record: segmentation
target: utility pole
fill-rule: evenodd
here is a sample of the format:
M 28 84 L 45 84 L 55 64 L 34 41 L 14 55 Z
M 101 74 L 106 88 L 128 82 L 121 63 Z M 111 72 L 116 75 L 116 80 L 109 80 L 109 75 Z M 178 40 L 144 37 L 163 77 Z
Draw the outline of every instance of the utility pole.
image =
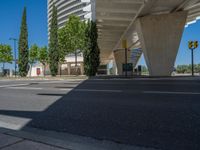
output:
M 14 59 L 15 65 L 14 69 L 15 67 L 15 79 L 16 77 L 16 71 L 17 67 L 16 63 L 18 62 L 16 62 L 17 60 L 16 56 L 17 58 L 16 54 L 17 56 L 16 52 L 17 54 L 16 49 L 16 42 L 19 40 L 16 38 L 9 38 L 10 41 L 11 39 L 14 43 L 14 57 L 15 61 Z

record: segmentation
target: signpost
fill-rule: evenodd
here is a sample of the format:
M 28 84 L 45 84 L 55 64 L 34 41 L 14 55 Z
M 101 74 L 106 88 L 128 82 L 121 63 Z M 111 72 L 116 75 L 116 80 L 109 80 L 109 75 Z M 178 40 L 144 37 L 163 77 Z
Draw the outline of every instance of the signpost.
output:
M 188 46 L 191 51 L 191 59 L 192 63 L 191 61 L 192 67 L 192 76 L 194 76 L 194 51 L 197 47 L 198 49 L 198 41 L 189 41 L 188 44 Z
M 123 72 L 127 72 L 125 71 L 129 72 L 132 72 L 133 70 L 133 64 L 131 63 L 126 63 L 128 64 L 123 64 Z

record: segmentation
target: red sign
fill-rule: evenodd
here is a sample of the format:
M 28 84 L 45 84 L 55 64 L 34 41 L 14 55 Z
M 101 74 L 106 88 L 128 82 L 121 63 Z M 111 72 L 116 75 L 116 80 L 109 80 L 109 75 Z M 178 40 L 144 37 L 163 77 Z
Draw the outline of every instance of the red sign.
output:
M 39 76 L 41 73 L 40 68 L 37 68 L 37 75 Z

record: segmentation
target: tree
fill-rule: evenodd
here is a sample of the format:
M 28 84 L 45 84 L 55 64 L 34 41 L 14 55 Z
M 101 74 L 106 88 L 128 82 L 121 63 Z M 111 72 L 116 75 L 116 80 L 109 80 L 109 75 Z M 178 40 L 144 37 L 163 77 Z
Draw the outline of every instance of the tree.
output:
M 59 48 L 59 62 L 60 74 L 61 77 L 62 73 L 62 65 L 65 61 L 65 57 L 66 55 L 65 51 L 61 48 Z
M 187 73 L 188 69 L 189 66 L 185 65 L 178 65 L 176 68 L 176 72 L 179 73 Z
M 3 63 L 3 71 L 4 69 L 5 63 L 12 63 L 13 59 L 12 53 L 12 49 L 10 45 L 6 45 L 0 44 L 0 63 Z
M 148 68 L 146 66 L 142 66 L 142 73 L 146 74 L 149 73 Z
M 46 46 L 45 47 L 41 47 L 39 50 L 39 53 L 38 58 L 40 62 L 41 64 L 42 62 L 43 68 L 43 74 L 45 77 L 45 72 L 46 66 L 48 62 L 49 59 L 48 54 L 49 56 L 48 51 L 48 50 Z
M 98 68 L 100 64 L 100 51 L 98 45 L 98 41 L 97 43 L 98 38 L 97 27 L 95 22 L 91 21 L 90 23 L 89 21 L 86 29 L 85 32 L 85 42 L 84 59 L 84 66 L 85 74 L 88 76 L 95 76 L 98 70 Z
M 192 73 L 192 65 L 191 64 L 189 65 L 178 65 L 176 68 L 176 72 L 179 73 L 183 74 L 186 73 Z M 200 64 L 194 64 L 194 72 L 196 73 L 200 73 Z
M 29 55 L 28 52 L 28 32 L 27 28 L 26 15 L 26 8 L 24 8 L 23 13 L 22 19 L 20 32 L 19 43 L 19 58 L 18 62 L 19 68 L 19 72 L 20 76 L 24 77 L 27 76 L 28 70 Z
M 52 76 L 56 76 L 58 71 L 59 54 L 58 45 L 58 31 L 57 14 L 57 9 L 54 4 L 53 8 L 52 17 L 50 27 L 50 32 L 49 49 L 49 62 L 51 74 Z
M 80 17 L 72 15 L 71 15 L 65 26 L 59 30 L 59 46 L 61 50 L 62 53 L 63 51 L 65 55 L 72 53 L 76 54 L 75 55 L 75 66 L 77 66 L 77 54 L 81 52 L 82 52 L 83 48 L 84 50 L 85 44 L 85 33 L 86 23 L 82 21 L 81 21 Z
M 32 45 L 29 51 L 29 56 L 30 70 L 30 75 L 31 77 L 32 67 L 35 62 L 36 64 L 37 59 L 38 61 L 38 57 L 39 47 L 35 44 L 33 45 Z

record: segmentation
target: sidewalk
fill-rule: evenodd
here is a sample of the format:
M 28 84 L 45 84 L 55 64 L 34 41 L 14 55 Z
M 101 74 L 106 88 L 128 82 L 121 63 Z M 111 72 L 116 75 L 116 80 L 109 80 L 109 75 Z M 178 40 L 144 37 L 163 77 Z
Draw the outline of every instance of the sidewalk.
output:
M 157 76 L 153 77 L 155 76 L 130 76 L 124 77 L 126 76 L 120 76 L 108 75 L 106 76 L 96 76 L 89 78 L 92 80 L 184 80 L 182 81 L 188 80 L 192 80 L 190 81 L 196 80 L 200 80 L 200 76 L 194 76 L 194 77 L 187 75 L 189 76 L 172 76 L 168 77 L 167 75 L 167 77 Z
M 26 129 L 30 131 L 17 131 L 8 129 L 0 128 L 0 149 L 3 150 L 154 150 L 156 149 L 125 145 L 116 143 L 109 141 L 103 141 L 85 137 L 81 137 L 74 135 L 67 134 L 61 133 L 57 133 L 50 131 L 44 131 L 37 129 Z
M 9 130 L 0 128 L 0 149 L 5 150 L 68 150 L 70 149 L 60 148 L 58 148 L 60 147 L 45 143 L 44 143 L 37 141 L 32 140 L 24 137 L 22 136 L 18 136 L 14 134 L 17 134 L 17 131 Z M 20 133 L 19 131 L 18 133 Z
M 0 77 L 0 81 L 5 80 L 81 80 L 88 79 L 88 77 L 83 75 L 77 76 L 73 75 L 75 76 L 66 76 L 62 75 L 64 76 L 59 77 L 61 76 L 51 77 L 52 76 L 39 77 L 15 77 L 17 78 L 13 77 Z

